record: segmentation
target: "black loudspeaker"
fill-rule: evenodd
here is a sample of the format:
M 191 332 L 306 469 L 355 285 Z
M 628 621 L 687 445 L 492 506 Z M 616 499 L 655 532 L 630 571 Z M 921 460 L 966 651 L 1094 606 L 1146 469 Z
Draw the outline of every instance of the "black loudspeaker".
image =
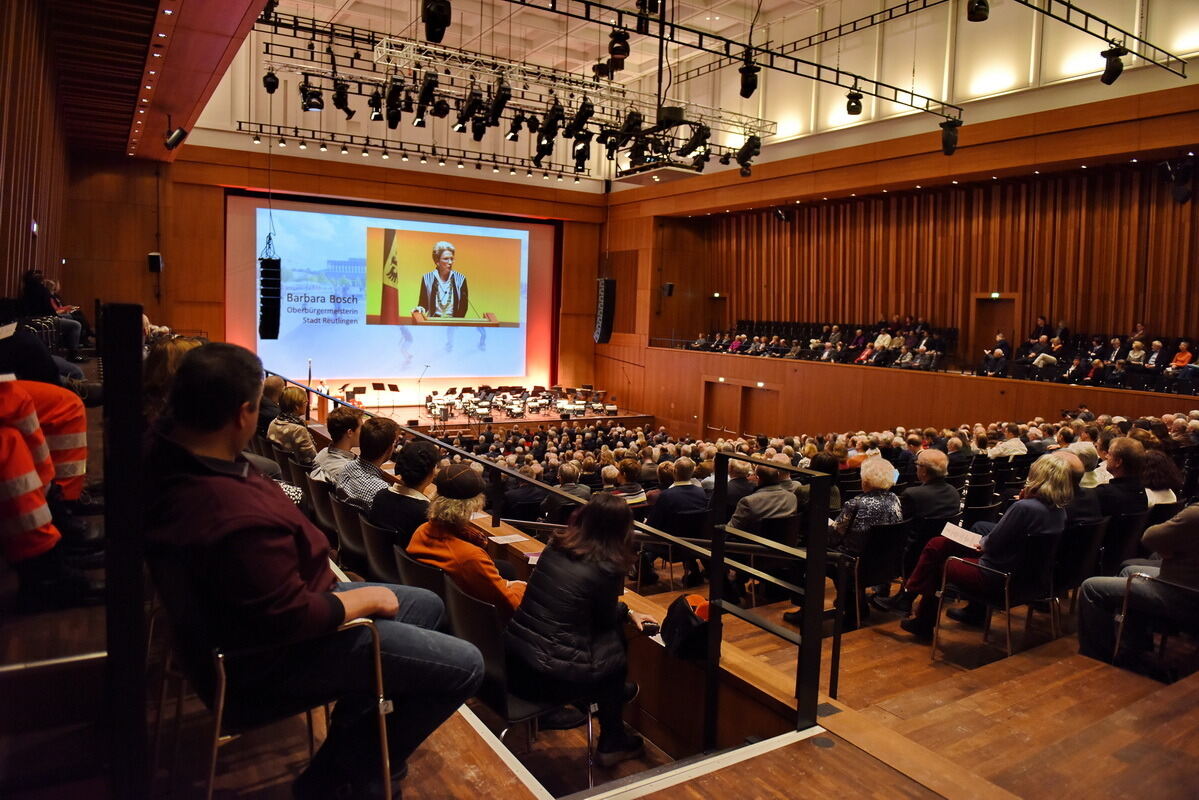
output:
M 673 283 L 669 282 L 662 285 L 662 292 L 665 297 L 670 297 L 674 294 L 675 284 Z
M 406 427 L 417 427 L 420 423 L 418 419 L 410 419 L 406 421 Z
M 615 303 L 615 279 L 609 278 L 599 278 L 597 282 L 597 295 L 594 339 L 595 343 L 607 343 L 611 337 Z
M 568 413 L 560 413 L 559 417 L 561 421 L 562 420 L 569 420 L 570 418 L 570 414 Z
M 148 269 L 150 273 L 161 273 L 163 266 L 163 259 L 161 253 L 157 252 L 149 252 L 147 256 Z
M 280 319 L 281 267 L 281 260 L 277 258 L 263 258 L 258 260 L 260 265 L 260 300 L 259 323 L 259 338 L 265 340 L 278 338 Z

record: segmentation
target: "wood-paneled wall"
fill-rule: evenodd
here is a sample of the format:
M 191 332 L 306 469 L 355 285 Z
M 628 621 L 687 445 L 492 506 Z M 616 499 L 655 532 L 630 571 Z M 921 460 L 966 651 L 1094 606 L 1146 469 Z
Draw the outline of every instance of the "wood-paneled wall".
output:
M 41 268 L 48 276 L 60 277 L 63 233 L 63 201 L 67 180 L 67 153 L 63 123 L 55 98 L 56 84 L 45 5 L 37 0 L 8 0 L 0 5 L 0 200 L 0 251 L 3 255 L 3 295 L 12 297 L 20 292 L 20 275 L 29 268 Z M 31 229 L 34 221 L 39 225 L 36 236 Z
M 897 313 L 923 314 L 937 325 L 967 328 L 972 292 L 1021 293 L 1029 320 L 1038 313 L 1065 320 L 1073 330 L 1105 332 L 1130 330 L 1133 321 L 1143 321 L 1156 335 L 1193 336 L 1199 326 L 1199 295 L 1192 289 L 1199 265 L 1199 203 L 1177 204 L 1154 164 L 1136 164 L 1037 177 L 794 206 L 787 222 L 766 211 L 712 217 L 705 234 L 711 256 L 706 281 L 718 281 L 730 295 L 722 322 L 729 325 L 739 319 L 869 321 Z
M 644 367 L 609 357 L 596 358 L 596 385 L 615 390 L 629 387 L 628 407 L 655 414 L 657 421 L 674 432 L 716 437 L 725 429 L 740 434 L 782 435 L 852 430 L 880 430 L 891 426 L 956 426 L 964 422 L 1058 418 L 1061 410 L 1085 403 L 1096 412 L 1136 416 L 1199 408 L 1199 398 L 1003 379 L 989 379 L 950 373 L 914 373 L 903 370 L 769 359 L 648 347 L 641 351 Z

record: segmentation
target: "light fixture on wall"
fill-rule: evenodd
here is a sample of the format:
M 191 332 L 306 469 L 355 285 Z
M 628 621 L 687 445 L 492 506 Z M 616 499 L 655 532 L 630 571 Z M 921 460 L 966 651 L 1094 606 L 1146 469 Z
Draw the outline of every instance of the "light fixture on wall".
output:
M 1124 66 L 1122 59 L 1129 51 L 1119 43 L 1111 42 L 1112 46 L 1108 50 L 1102 51 L 1100 55 L 1105 59 L 1105 67 L 1100 78 L 1101 83 L 1108 85 L 1112 84 L 1121 76 Z
M 962 124 L 961 120 L 957 119 L 949 119 L 939 124 L 942 130 L 941 139 L 941 144 L 944 155 L 948 156 L 952 156 L 956 150 L 958 142 L 958 129 Z

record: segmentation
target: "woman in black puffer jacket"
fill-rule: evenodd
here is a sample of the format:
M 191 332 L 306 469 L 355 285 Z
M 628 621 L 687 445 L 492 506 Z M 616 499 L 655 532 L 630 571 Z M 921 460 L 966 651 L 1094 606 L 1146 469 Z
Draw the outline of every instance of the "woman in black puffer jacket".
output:
M 605 767 L 636 756 L 643 750 L 641 737 L 625 732 L 622 721 L 623 704 L 635 694 L 636 686 L 626 686 L 627 660 L 623 626 L 630 618 L 639 629 L 653 618 L 630 611 L 620 599 L 626 572 L 633 559 L 631 539 L 632 514 L 624 500 L 610 494 L 598 494 L 576 514 L 568 528 L 556 535 L 540 558 L 527 586 L 525 596 L 506 630 L 510 685 L 515 695 L 557 703 L 589 700 L 597 703 L 601 731 L 596 762 Z

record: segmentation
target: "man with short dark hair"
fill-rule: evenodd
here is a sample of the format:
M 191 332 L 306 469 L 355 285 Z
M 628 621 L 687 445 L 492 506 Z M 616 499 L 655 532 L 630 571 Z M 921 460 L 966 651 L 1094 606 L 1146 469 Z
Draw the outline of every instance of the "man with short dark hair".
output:
M 269 375 L 263 383 L 263 390 L 258 414 L 257 433 L 266 438 L 269 425 L 280 415 L 280 409 L 278 403 L 286 384 L 283 379 L 276 375 Z
M 1147 498 L 1140 480 L 1141 467 L 1144 457 L 1144 446 L 1135 439 L 1125 436 L 1112 439 L 1106 450 L 1106 471 L 1112 476 L 1111 480 L 1096 487 L 1103 515 L 1111 517 L 1144 511 L 1148 508 Z
M 646 523 L 652 527 L 669 532 L 673 531 L 672 522 L 680 514 L 706 511 L 707 507 L 707 495 L 698 482 L 694 480 L 695 464 L 691 458 L 681 457 L 674 462 L 674 482 L 661 492 L 651 510 Z M 697 561 L 693 558 L 684 558 L 683 562 L 685 573 L 683 582 L 686 587 L 697 586 L 704 581 Z M 683 554 L 676 548 L 675 553 L 681 558 Z M 659 552 L 665 554 L 666 547 L 660 547 Z
M 393 543 L 405 548 L 413 532 L 426 521 L 429 499 L 425 493 L 435 476 L 440 455 L 439 449 L 427 441 L 419 439 L 408 443 L 395 454 L 394 470 L 399 482 L 377 492 L 366 516 L 367 520 L 378 527 L 397 532 Z
M 591 498 L 591 488 L 579 483 L 580 469 L 574 462 L 566 462 L 559 467 L 557 476 L 559 484 L 558 489 L 586 501 Z M 550 523 L 561 524 L 579 505 L 565 499 L 554 493 L 548 493 L 542 501 L 541 508 L 542 513 Z
M 314 479 L 335 483 L 344 467 L 356 458 L 351 448 L 358 446 L 363 414 L 355 409 L 339 406 L 329 413 L 326 425 L 331 440 L 329 445 L 316 454 L 314 461 L 315 467 L 311 474 Z
M 334 492 L 337 497 L 365 512 L 369 512 L 375 496 L 382 490 L 388 488 L 391 482 L 380 467 L 392 457 L 399 432 L 398 424 L 389 418 L 372 417 L 362 424 L 359 439 L 360 457 L 343 467 L 336 483 Z
M 382 797 L 378 756 L 378 699 L 372 694 L 370 677 L 374 664 L 371 632 L 359 628 L 334 633 L 344 621 L 374 616 L 382 653 L 384 690 L 395 709 L 385 717 L 394 783 L 403 777 L 405 762 L 420 743 L 478 689 L 483 675 L 482 657 L 471 644 L 434 631 L 444 623 L 444 607 L 434 593 L 414 588 L 374 584 L 338 583 L 329 565 L 329 542 L 274 484 L 249 467 L 240 455 L 257 428 L 263 369 L 254 354 L 234 345 L 214 343 L 192 350 L 182 359 L 170 393 L 170 426 L 156 433 L 146 459 L 145 483 L 147 557 L 169 616 L 181 607 L 194 608 L 200 625 L 175 626 L 177 649 L 192 680 L 207 671 L 188 657 L 210 660 L 213 649 L 249 651 L 233 657 L 226 686 L 230 709 L 251 706 L 258 712 L 276 709 L 281 713 L 337 701 L 327 740 L 293 787 L 296 798 Z

